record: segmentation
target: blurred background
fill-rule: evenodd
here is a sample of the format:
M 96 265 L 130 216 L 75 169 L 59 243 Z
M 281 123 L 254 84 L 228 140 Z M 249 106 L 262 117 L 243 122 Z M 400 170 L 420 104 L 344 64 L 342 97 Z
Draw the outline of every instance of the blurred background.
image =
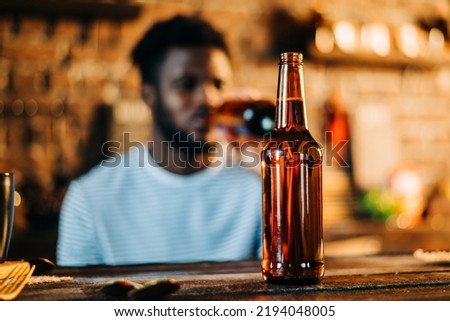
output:
M 125 148 L 133 142 L 148 140 L 150 116 L 139 95 L 139 75 L 129 61 L 129 51 L 146 29 L 156 21 L 178 13 L 199 14 L 225 33 L 232 53 L 237 91 L 258 92 L 258 98 L 275 101 L 278 53 L 294 49 L 303 52 L 306 100 L 310 131 L 325 148 L 324 189 L 325 252 L 329 255 L 353 255 L 450 247 L 450 0 L 214 0 L 65 0 L 0 0 L 0 171 L 13 171 L 16 175 L 16 217 L 9 257 L 45 256 L 54 260 L 59 210 L 68 182 L 101 160 L 100 147 L 105 140 L 125 142 Z

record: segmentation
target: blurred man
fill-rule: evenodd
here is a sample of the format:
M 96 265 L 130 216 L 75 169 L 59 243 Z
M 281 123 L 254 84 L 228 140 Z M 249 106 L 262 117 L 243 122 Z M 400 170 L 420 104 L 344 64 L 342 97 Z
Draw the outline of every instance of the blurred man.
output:
M 212 155 L 215 146 L 208 138 L 213 110 L 223 103 L 226 91 L 231 88 L 232 71 L 228 49 L 222 35 L 200 18 L 177 16 L 169 20 L 159 22 L 148 31 L 132 51 L 132 59 L 140 70 L 142 81 L 142 97 L 151 109 L 154 123 L 152 127 L 152 141 L 144 148 L 131 148 L 129 152 L 115 156 L 114 161 L 105 161 L 71 183 L 65 198 L 61 212 L 57 250 L 57 263 L 61 266 L 109 265 L 137 264 L 161 262 L 170 263 L 209 261 L 233 261 L 258 257 L 261 245 L 261 190 L 259 177 L 238 166 L 232 167 Z

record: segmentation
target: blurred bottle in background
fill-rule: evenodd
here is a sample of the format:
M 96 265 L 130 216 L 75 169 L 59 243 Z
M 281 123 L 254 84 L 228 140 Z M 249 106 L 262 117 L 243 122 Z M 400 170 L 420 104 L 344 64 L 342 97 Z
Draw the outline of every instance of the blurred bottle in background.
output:
M 271 131 L 274 125 L 275 113 L 275 104 L 268 100 L 259 99 L 255 100 L 241 99 L 236 99 L 227 101 L 219 107 L 215 116 L 215 124 L 219 137 L 224 141 L 228 159 L 232 158 L 233 161 L 240 161 L 241 165 L 259 174 L 260 174 L 260 157 L 261 145 L 265 135 Z

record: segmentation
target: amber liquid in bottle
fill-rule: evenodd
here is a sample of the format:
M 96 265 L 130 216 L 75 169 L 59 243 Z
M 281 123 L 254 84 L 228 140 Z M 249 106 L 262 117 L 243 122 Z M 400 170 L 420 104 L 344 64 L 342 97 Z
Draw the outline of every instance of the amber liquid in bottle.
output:
M 261 154 L 262 166 L 263 195 L 263 250 L 262 271 L 264 279 L 267 283 L 304 284 L 315 284 L 320 282 L 324 274 L 322 206 L 322 153 L 320 144 L 314 140 L 307 128 L 306 115 L 302 85 L 301 54 L 293 53 L 284 53 L 280 65 L 276 122 L 275 127 L 270 136 L 266 140 Z M 290 55 L 297 55 L 297 60 L 290 61 Z

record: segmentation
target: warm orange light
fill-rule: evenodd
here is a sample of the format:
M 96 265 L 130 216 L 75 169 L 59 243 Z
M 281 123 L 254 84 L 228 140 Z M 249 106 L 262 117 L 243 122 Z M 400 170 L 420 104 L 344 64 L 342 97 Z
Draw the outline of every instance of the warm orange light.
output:
M 322 26 L 316 29 L 315 40 L 315 45 L 318 50 L 323 53 L 329 53 L 333 51 L 334 47 L 334 36 L 332 30 L 331 31 L 329 27 Z
M 334 33 L 337 45 L 343 51 L 349 53 L 354 52 L 356 48 L 357 42 L 356 29 L 354 25 L 351 21 L 340 21 L 334 25 Z

